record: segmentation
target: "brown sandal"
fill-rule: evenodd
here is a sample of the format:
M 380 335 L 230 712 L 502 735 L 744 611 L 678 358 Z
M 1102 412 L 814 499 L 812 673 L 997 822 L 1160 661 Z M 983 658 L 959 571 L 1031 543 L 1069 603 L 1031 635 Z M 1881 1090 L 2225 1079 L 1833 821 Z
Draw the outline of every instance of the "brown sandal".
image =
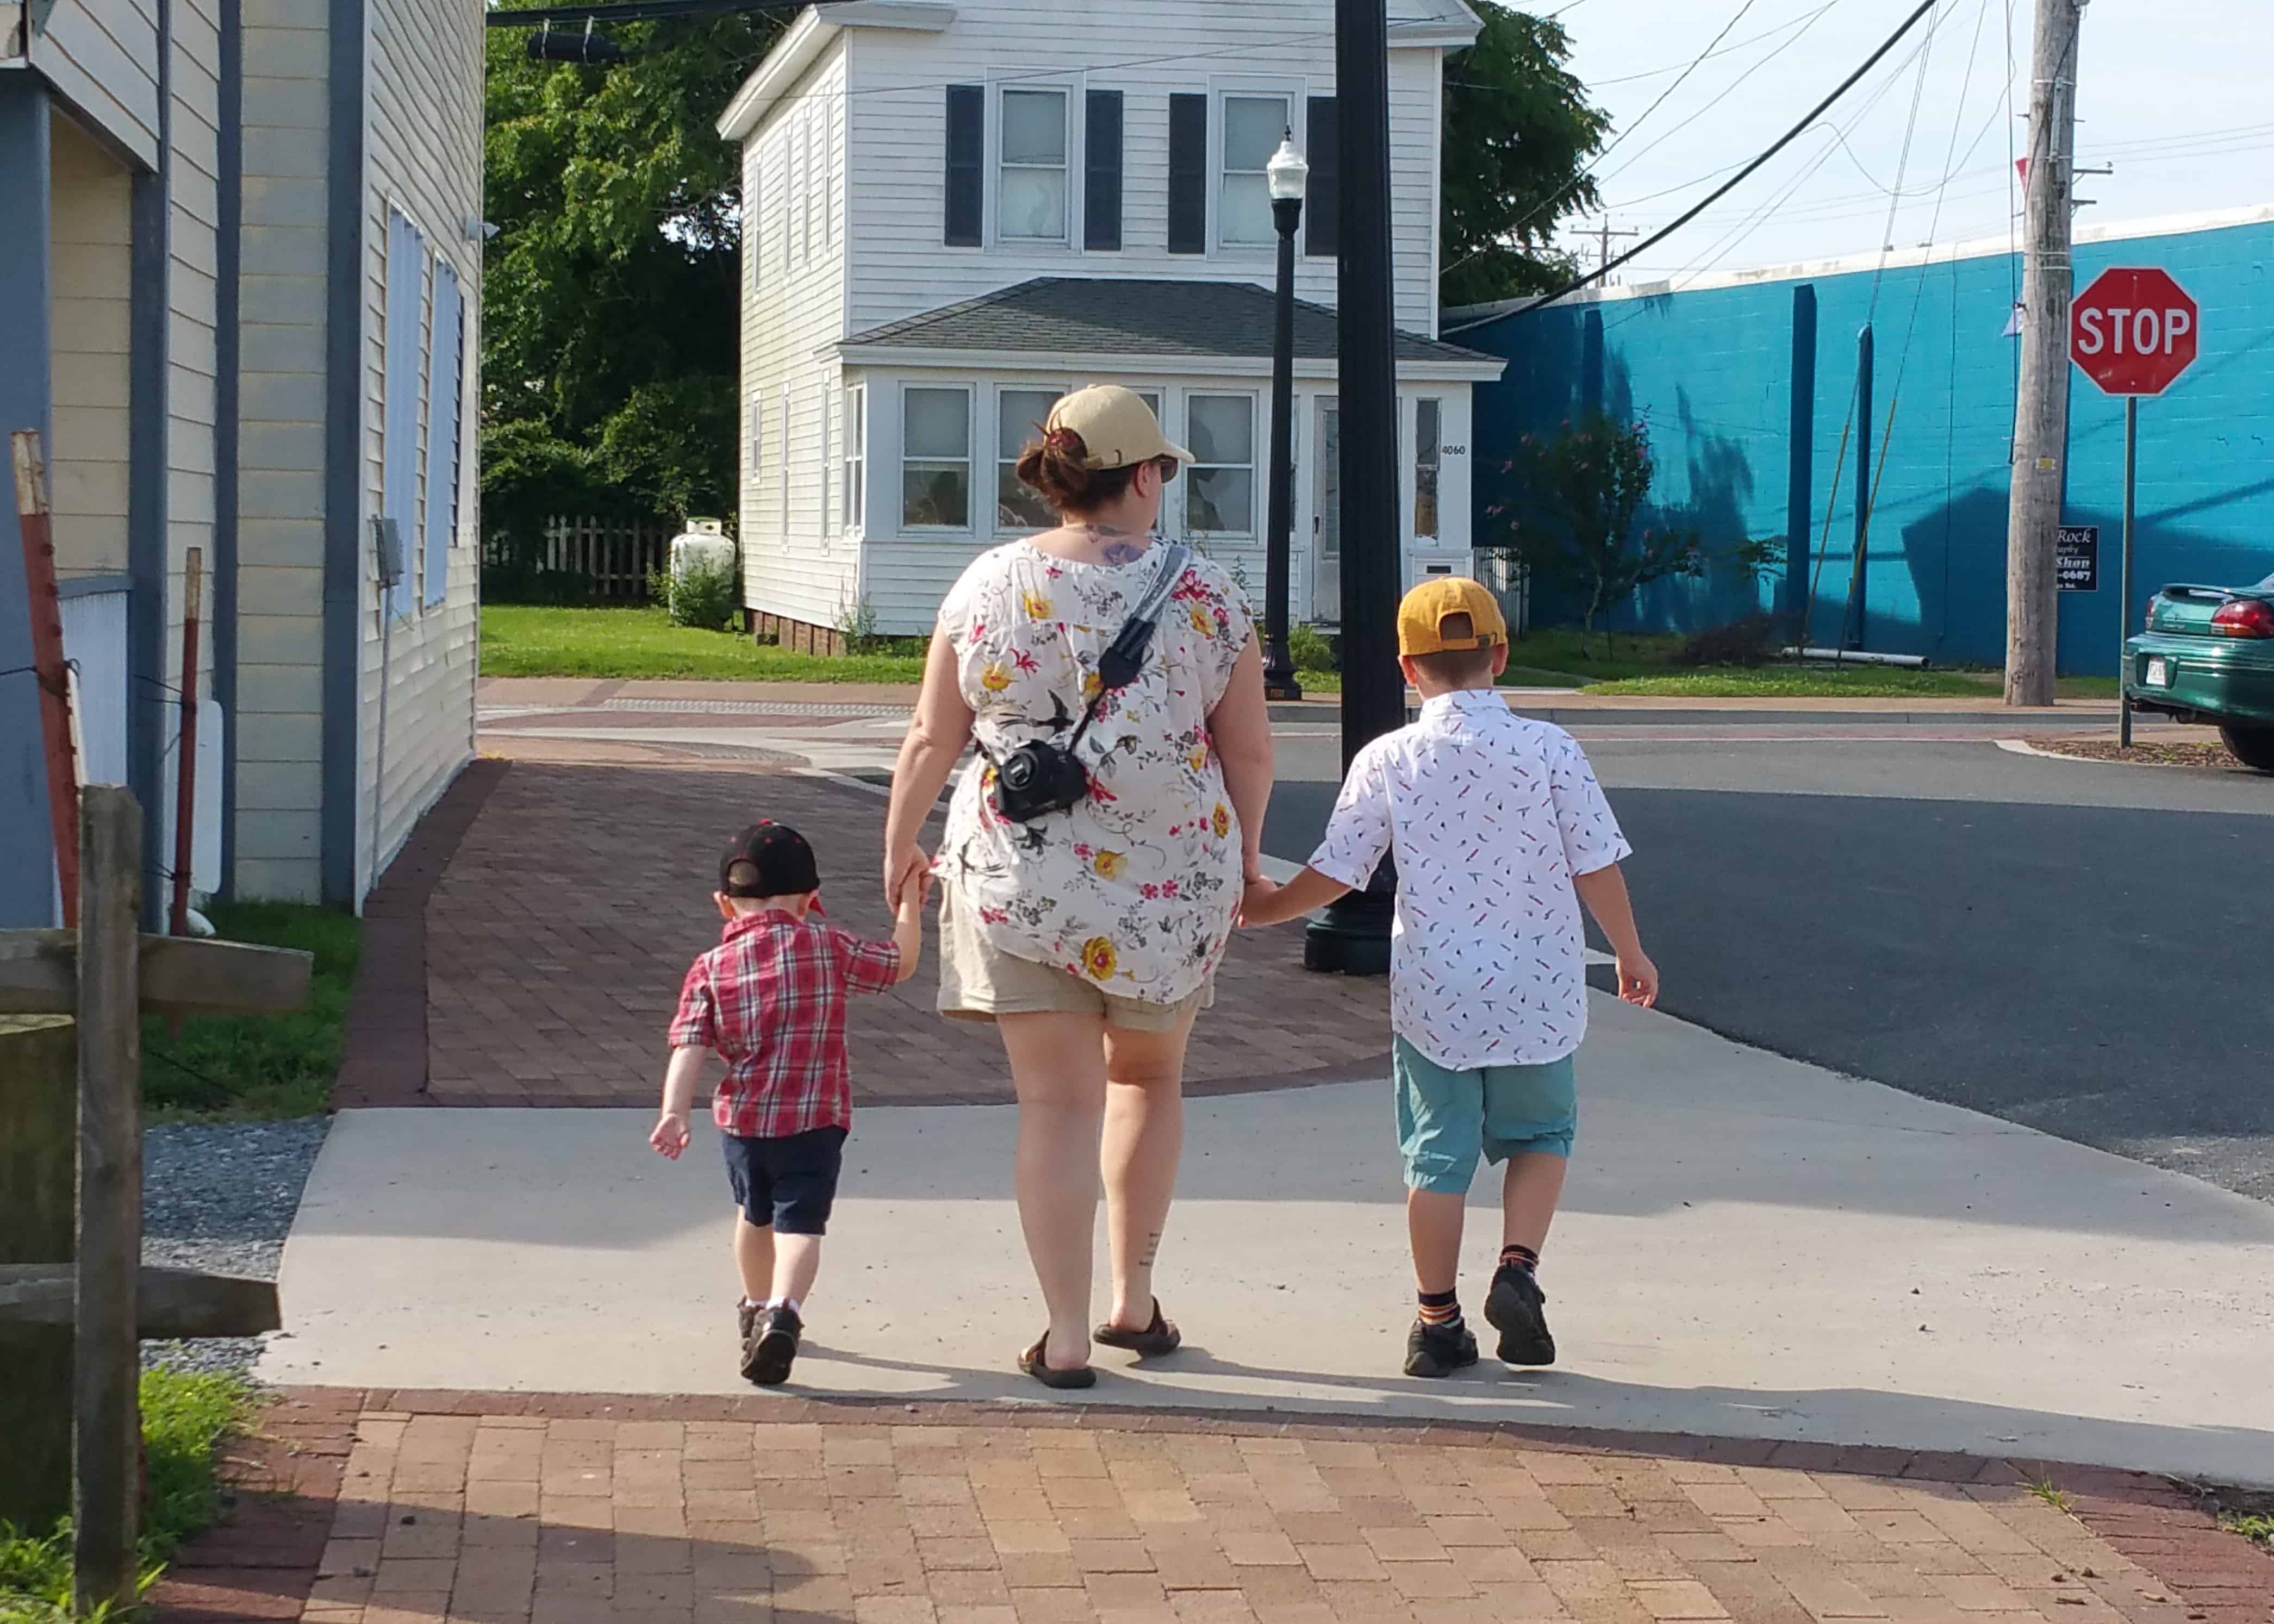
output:
M 1093 1330 L 1093 1341 L 1104 1345 L 1136 1353 L 1141 1358 L 1161 1357 L 1175 1351 L 1181 1344 L 1181 1333 L 1175 1325 L 1166 1320 L 1156 1297 L 1150 1324 L 1142 1331 L 1133 1331 L 1109 1324 L 1102 1324 Z
M 1088 1366 L 1068 1370 L 1048 1366 L 1045 1357 L 1047 1332 L 1020 1356 L 1019 1366 L 1022 1372 L 1046 1387 L 1057 1390 L 1076 1390 L 1094 1387 L 1096 1379 L 1096 1370 Z

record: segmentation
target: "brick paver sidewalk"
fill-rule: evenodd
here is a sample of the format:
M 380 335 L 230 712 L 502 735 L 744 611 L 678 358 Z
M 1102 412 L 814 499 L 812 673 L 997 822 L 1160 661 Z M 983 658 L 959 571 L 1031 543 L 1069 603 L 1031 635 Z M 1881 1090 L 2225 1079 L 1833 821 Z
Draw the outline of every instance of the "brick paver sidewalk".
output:
M 425 901 L 427 1073 L 433 1100 L 460 1104 L 651 1104 L 660 1074 L 663 1036 L 688 963 L 717 939 L 719 925 L 712 903 L 717 847 L 737 827 L 764 816 L 796 825 L 815 842 L 830 916 L 865 934 L 891 934 L 878 882 L 885 800 L 855 786 L 733 757 L 690 763 L 682 754 L 583 747 L 614 761 L 514 760 L 503 769 Z M 1255 1086 L 1373 1064 L 1388 1051 L 1386 985 L 1306 974 L 1295 926 L 1238 940 L 1193 1044 L 1188 1075 L 1203 1093 L 1211 1081 Z M 992 1102 L 1010 1099 L 1000 1043 L 990 1027 L 945 1021 L 935 1014 L 937 933 L 929 930 L 923 970 L 898 990 L 855 1007 L 850 1038 L 859 1096 L 869 1103 Z
M 2074 1515 L 2037 1495 L 2006 1462 L 1854 1451 L 1858 1472 L 1825 1447 L 1511 1432 L 1504 1429 L 1291 1425 L 1280 1420 L 942 1406 L 863 1408 L 764 1396 L 712 1401 L 332 1394 L 305 1395 L 274 1411 L 315 1432 L 329 1416 L 337 1506 L 320 1558 L 306 1540 L 266 1574 L 245 1538 L 217 1542 L 236 1561 L 200 1569 L 198 1550 L 162 1600 L 171 1620 L 297 1616 L 326 1624 L 1486 1624 L 1489 1621 L 1991 1624 L 2264 1624 L 2274 1563 L 2148 1478 L 2055 1469 L 2076 1487 Z

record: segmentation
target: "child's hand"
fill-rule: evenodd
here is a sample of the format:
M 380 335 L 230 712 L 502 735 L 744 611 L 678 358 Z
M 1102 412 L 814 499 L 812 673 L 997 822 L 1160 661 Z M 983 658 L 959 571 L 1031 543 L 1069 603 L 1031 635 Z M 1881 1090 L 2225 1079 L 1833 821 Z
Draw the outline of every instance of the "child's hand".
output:
M 1654 1006 L 1660 989 L 1659 971 L 1653 962 L 1638 948 L 1630 953 L 1617 955 L 1616 966 L 1619 982 L 1619 996 L 1624 1001 L 1645 1009 Z
M 1271 914 L 1271 908 L 1283 888 L 1272 880 L 1258 876 L 1248 880 L 1244 890 L 1239 923 L 1244 927 L 1264 925 L 1279 922 Z
M 667 1159 L 676 1161 L 689 1144 L 691 1138 L 690 1118 L 685 1114 L 667 1111 L 661 1114 L 649 1139 L 651 1147 Z

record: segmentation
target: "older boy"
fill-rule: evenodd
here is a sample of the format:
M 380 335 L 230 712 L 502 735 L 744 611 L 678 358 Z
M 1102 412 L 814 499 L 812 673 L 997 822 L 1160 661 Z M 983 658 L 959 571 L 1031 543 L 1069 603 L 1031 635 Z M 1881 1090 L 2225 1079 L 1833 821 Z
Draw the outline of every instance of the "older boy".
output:
M 822 1237 L 832 1211 L 852 1114 L 844 1022 L 850 995 L 883 992 L 915 974 L 920 954 L 923 884 L 902 891 L 892 943 L 869 942 L 823 921 L 817 905 L 819 881 L 815 856 L 806 839 L 785 825 L 764 822 L 741 831 L 721 858 L 715 903 L 727 922 L 720 944 L 690 966 L 668 1041 L 673 1049 L 651 1147 L 674 1161 L 690 1142 L 689 1109 L 708 1054 L 718 1052 L 727 1064 L 712 1104 L 736 1208 L 734 1251 L 743 1286 L 738 1311 L 742 1377 L 760 1386 L 787 1381 L 803 1332 L 801 1309 L 817 1276 Z
M 1645 1007 L 1655 1001 L 1659 974 L 1640 944 L 1618 861 L 1630 853 L 1579 745 L 1563 730 L 1512 714 L 1495 688 L 1510 657 L 1505 621 L 1494 598 L 1472 579 L 1442 576 L 1414 589 L 1398 609 L 1401 665 L 1424 701 L 1418 722 L 1373 741 L 1354 760 L 1319 850 L 1291 883 L 1251 887 L 1243 911 L 1247 924 L 1274 924 L 1309 913 L 1367 883 L 1385 853 L 1394 853 L 1398 883 L 1391 984 L 1395 1088 L 1419 1305 L 1404 1368 L 1410 1376 L 1441 1377 L 1477 1362 L 1477 1342 L 1463 1320 L 1456 1285 L 1466 1198 L 1480 1155 L 1504 1163 L 1502 1252 L 1484 1309 L 1506 1363 L 1544 1366 L 1555 1358 L 1535 1270 L 1561 1194 L 1577 1120 L 1572 1059 L 1587 1023 L 1581 901 L 1616 951 L 1621 996 Z

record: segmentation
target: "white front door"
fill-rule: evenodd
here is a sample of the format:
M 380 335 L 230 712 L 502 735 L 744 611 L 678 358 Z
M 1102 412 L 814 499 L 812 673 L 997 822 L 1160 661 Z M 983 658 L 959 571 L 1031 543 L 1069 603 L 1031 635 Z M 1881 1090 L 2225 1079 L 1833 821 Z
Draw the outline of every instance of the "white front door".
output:
M 1338 400 L 1329 397 L 1318 401 L 1317 432 L 1314 440 L 1314 522 L 1312 567 L 1311 619 L 1318 623 L 1340 624 L 1340 553 L 1339 429 Z

